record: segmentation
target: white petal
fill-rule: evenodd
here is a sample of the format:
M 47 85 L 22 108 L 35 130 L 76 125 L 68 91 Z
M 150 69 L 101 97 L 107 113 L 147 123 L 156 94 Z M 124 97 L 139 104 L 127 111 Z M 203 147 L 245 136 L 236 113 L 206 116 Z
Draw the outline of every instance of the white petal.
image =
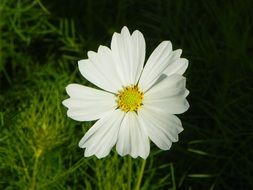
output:
M 130 84 L 135 85 L 137 82 L 139 78 L 141 71 L 143 67 L 145 56 L 145 41 L 143 36 L 142 33 L 137 30 L 133 32 L 132 36 L 127 27 L 123 27 L 120 34 L 116 33 L 115 32 L 112 38 L 111 45 L 114 61 L 118 64 L 117 67 L 118 71 L 124 74 L 121 77 L 122 84 L 125 86 L 132 85 Z
M 125 113 L 121 111 L 119 109 L 114 111 L 97 121 L 88 131 L 80 141 L 78 145 L 82 148 L 86 148 L 84 153 L 85 157 L 91 156 L 94 155 L 100 158 L 107 156 L 115 144 L 117 140 L 118 132 L 122 121 L 124 117 Z
M 188 110 L 189 106 L 189 105 L 188 101 L 183 97 L 185 96 L 181 96 L 179 97 L 174 97 L 164 100 L 159 100 L 146 103 L 145 102 L 145 106 L 146 106 L 153 109 L 159 111 L 163 111 L 172 114 L 181 114 Z
M 172 50 L 170 58 L 169 63 L 170 64 L 174 62 L 179 59 L 180 59 L 180 57 L 182 54 L 182 49 L 178 49 L 173 51 Z
M 79 69 L 82 75 L 88 80 L 92 83 L 101 88 L 107 91 L 116 93 L 120 89 L 122 88 L 122 84 L 120 79 L 122 74 L 117 70 L 115 61 L 112 57 L 112 53 L 110 49 L 104 46 L 100 46 L 97 53 L 92 51 L 88 51 L 88 58 L 90 59 L 80 60 L 78 63 Z
M 149 154 L 150 148 L 148 137 L 146 133 L 146 131 L 143 126 L 141 126 L 139 122 L 138 117 L 135 112 L 128 112 L 123 120 L 120 128 L 117 142 L 116 147 L 117 152 L 122 156 L 124 156 L 128 154 L 135 158 L 139 156 L 145 159 L 146 159 Z
M 127 113 L 123 120 L 121 124 L 118 136 L 117 144 L 116 145 L 116 149 L 118 153 L 122 156 L 124 156 L 128 154 L 130 154 L 131 150 L 130 139 L 130 128 L 129 126 L 131 123 L 132 127 L 136 127 L 132 120 L 131 119 Z
M 178 74 L 174 74 L 168 77 L 165 77 L 159 82 L 152 86 L 145 94 L 145 100 L 163 99 L 166 98 L 173 96 L 180 95 L 180 92 L 185 91 L 186 79 L 186 78 Z M 162 75 L 165 76 L 167 75 Z
M 174 114 L 179 114 L 185 112 L 189 107 L 189 105 L 186 99 L 185 99 L 189 92 L 185 87 L 185 77 L 182 76 L 178 74 L 175 74 L 168 77 L 163 78 L 160 82 L 156 84 L 145 93 L 143 102 L 144 106 L 152 107 L 153 109 L 158 110 L 162 110 L 169 113 Z
M 139 119 L 141 123 L 145 128 L 147 132 L 149 137 L 159 148 L 163 150 L 167 150 L 170 149 L 172 142 L 174 142 L 178 141 L 178 134 L 183 130 L 181 122 L 175 115 L 170 114 L 150 109 L 144 106 L 138 111 L 138 113 Z
M 169 60 L 172 55 L 171 53 L 172 51 L 172 45 L 170 41 L 163 41 L 163 42 L 158 45 L 158 46 L 153 52 L 150 56 L 145 66 L 142 74 L 140 78 L 139 85 L 140 87 L 144 92 L 150 88 L 162 74 L 167 67 L 169 63 Z
M 98 119 L 102 117 L 110 111 L 114 110 L 117 106 L 116 102 L 115 101 L 115 95 L 112 94 L 107 92 L 88 87 L 77 84 L 71 84 L 66 87 L 66 90 L 70 98 L 63 101 L 62 104 L 68 108 L 67 115 L 71 118 L 78 121 L 89 121 Z
M 188 66 L 188 60 L 184 58 L 179 58 L 177 59 L 170 64 L 168 66 L 165 70 L 164 73 L 165 74 L 168 76 L 169 76 L 176 73 L 178 74 L 182 74 L 180 75 L 184 74 L 184 73 L 186 70 Z
M 138 81 L 143 68 L 144 63 L 145 59 L 146 47 L 145 40 L 143 35 L 140 31 L 136 30 L 135 30 L 132 35 L 131 37 L 133 46 L 133 69 L 131 73 L 132 73 L 134 79 L 134 83 L 135 85 Z
M 139 156 L 145 159 L 148 157 L 150 150 L 150 146 L 146 130 L 145 130 L 144 126 L 140 125 L 140 122 L 138 121 L 135 123 L 137 124 L 136 127 L 134 127 L 130 126 L 131 147 L 131 151 L 130 155 L 134 158 L 138 157 Z M 138 119 L 136 113 L 132 112 L 132 113 L 136 119 L 137 121 Z

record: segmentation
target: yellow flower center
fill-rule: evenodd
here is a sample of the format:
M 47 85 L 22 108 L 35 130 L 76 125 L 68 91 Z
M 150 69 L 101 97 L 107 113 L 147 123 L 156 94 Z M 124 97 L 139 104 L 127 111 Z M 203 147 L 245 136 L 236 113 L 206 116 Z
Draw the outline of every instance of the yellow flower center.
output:
M 143 92 L 139 90 L 138 86 L 126 86 L 128 87 L 124 87 L 123 90 L 119 91 L 119 92 L 117 95 L 117 102 L 118 106 L 121 110 L 125 112 L 132 111 L 137 111 L 140 106 L 142 105 L 144 94 Z

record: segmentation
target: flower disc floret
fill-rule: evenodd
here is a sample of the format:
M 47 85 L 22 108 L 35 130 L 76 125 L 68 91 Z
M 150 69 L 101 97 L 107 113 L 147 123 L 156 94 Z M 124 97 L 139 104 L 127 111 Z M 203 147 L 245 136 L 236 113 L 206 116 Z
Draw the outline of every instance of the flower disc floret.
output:
M 139 90 L 138 86 L 126 86 L 128 87 L 124 87 L 122 91 L 121 89 L 117 95 L 117 102 L 118 106 L 122 111 L 126 112 L 133 111 L 137 111 L 140 107 L 142 104 L 144 96 L 144 94 L 143 92 Z

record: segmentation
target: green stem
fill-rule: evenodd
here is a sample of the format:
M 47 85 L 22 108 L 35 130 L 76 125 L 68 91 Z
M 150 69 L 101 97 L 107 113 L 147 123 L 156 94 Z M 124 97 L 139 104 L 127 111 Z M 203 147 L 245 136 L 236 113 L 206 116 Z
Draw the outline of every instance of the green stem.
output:
M 43 150 L 39 149 L 35 151 L 35 159 L 33 169 L 32 180 L 30 188 L 30 190 L 32 190 L 36 189 L 36 179 L 38 164 L 39 158 L 42 152 L 42 151 Z
M 176 185 L 175 181 L 174 170 L 173 163 L 170 164 L 171 175 L 172 183 L 173 187 L 172 190 L 176 190 Z
M 143 176 L 146 163 L 146 162 L 145 158 L 142 162 L 141 169 L 139 173 L 137 184 L 135 190 L 139 190 L 140 188 L 141 183 Z
M 49 15 L 50 13 L 47 9 L 41 2 L 40 0 L 36 0 L 36 1 L 44 12 Z
M 128 190 L 131 190 L 131 183 L 132 169 L 132 159 L 130 155 L 128 158 Z

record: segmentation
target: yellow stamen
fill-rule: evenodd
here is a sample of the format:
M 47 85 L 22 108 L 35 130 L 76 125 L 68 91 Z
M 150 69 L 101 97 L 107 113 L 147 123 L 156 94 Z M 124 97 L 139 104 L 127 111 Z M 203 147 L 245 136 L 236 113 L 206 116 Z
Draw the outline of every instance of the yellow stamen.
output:
M 137 111 L 140 107 L 142 104 L 144 96 L 144 94 L 143 92 L 139 90 L 138 86 L 126 86 L 128 87 L 124 87 L 123 90 L 119 91 L 119 92 L 117 95 L 117 102 L 118 106 L 121 110 L 125 112 L 132 111 Z

